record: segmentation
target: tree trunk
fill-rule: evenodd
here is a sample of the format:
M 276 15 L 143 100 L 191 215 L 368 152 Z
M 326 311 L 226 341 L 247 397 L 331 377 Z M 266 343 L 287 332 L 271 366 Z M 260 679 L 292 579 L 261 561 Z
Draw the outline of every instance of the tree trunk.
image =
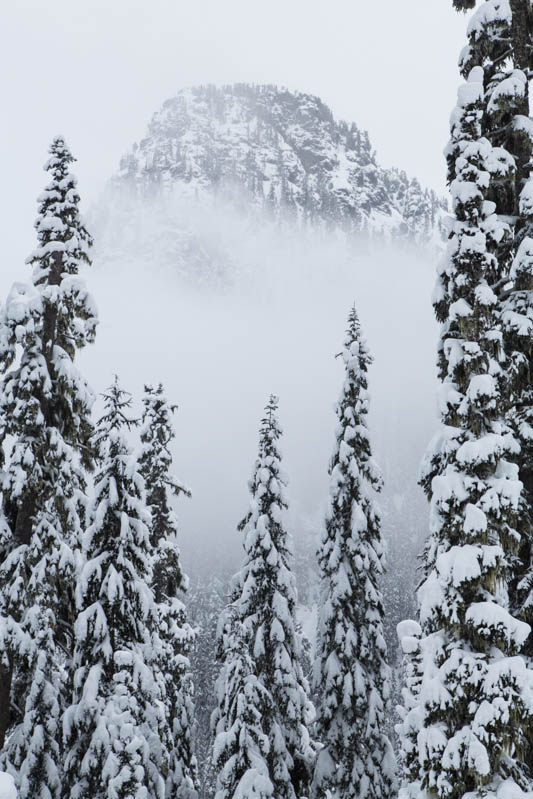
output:
M 0 749 L 3 748 L 6 735 L 10 725 L 10 699 L 12 675 L 12 671 L 7 667 L 0 665 Z
M 528 8 L 530 0 L 510 0 L 512 15 L 511 35 L 514 67 L 527 73 L 530 67 L 532 27 L 531 13 Z M 519 196 L 524 184 L 529 177 L 530 169 L 531 145 L 528 139 L 522 134 L 515 135 L 514 150 L 512 154 L 515 158 L 516 168 L 515 215 L 519 217 Z M 525 116 L 529 116 L 529 98 L 528 83 L 526 83 L 526 93 L 518 111 Z M 520 233 L 520 229 L 523 223 L 518 222 L 516 233 Z

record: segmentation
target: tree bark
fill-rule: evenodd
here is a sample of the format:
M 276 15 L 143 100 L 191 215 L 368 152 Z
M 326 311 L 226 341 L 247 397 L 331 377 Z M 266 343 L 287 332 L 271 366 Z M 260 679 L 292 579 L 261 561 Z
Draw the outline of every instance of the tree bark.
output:
M 514 67 L 523 71 L 527 74 L 530 67 L 531 55 L 532 20 L 529 8 L 529 0 L 510 0 L 512 15 L 511 35 Z M 515 136 L 513 157 L 515 157 L 516 169 L 515 214 L 519 218 L 519 199 L 520 193 L 530 173 L 531 145 L 528 138 L 518 132 Z M 525 95 L 518 111 L 525 116 L 529 116 L 529 93 L 527 81 Z M 519 221 L 516 232 L 520 233 L 521 224 Z
M 10 701 L 12 674 L 11 669 L 4 666 L 0 665 L 0 749 L 4 747 L 5 738 L 10 725 Z

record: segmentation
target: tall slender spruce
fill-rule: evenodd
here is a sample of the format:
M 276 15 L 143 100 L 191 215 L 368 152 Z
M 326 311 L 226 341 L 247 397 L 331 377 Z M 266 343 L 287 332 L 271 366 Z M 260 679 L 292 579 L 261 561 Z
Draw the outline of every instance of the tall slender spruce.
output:
M 194 721 L 193 685 L 188 655 L 194 642 L 194 631 L 188 623 L 183 597 L 188 581 L 181 568 L 178 541 L 178 522 L 171 503 L 173 498 L 182 495 L 190 496 L 189 490 L 171 474 L 172 458 L 170 446 L 175 436 L 171 417 L 177 406 L 169 405 L 164 395 L 163 388 L 160 383 L 157 387 L 145 386 L 141 435 L 140 469 L 147 488 L 146 502 L 151 515 L 149 527 L 151 548 L 154 554 L 152 586 L 157 604 L 159 645 L 156 654 L 157 665 L 165 685 L 165 708 L 169 737 L 166 743 L 169 759 L 169 767 L 166 785 L 167 796 L 184 798 L 195 794 L 198 780 L 196 759 L 192 749 L 192 732 Z
M 297 597 L 292 566 L 291 539 L 284 525 L 283 511 L 288 507 L 285 491 L 287 481 L 282 469 L 278 441 L 282 433 L 276 415 L 278 404 L 277 397 L 271 396 L 265 410 L 260 432 L 259 453 L 249 486 L 251 495 L 250 511 L 243 521 L 245 558 L 242 570 L 236 577 L 233 592 L 233 603 L 237 626 L 247 648 L 242 665 L 257 682 L 249 699 L 262 702 L 262 729 L 268 740 L 268 750 L 263 751 L 268 767 L 268 777 L 272 785 L 274 796 L 284 799 L 308 796 L 315 749 L 309 733 L 309 726 L 314 714 L 301 664 L 300 640 L 295 619 Z M 217 790 L 223 799 L 227 758 L 218 753 L 226 751 L 219 740 L 215 748 L 220 769 Z M 232 724 L 224 718 L 224 704 L 215 716 L 217 727 L 227 731 Z M 231 670 L 232 649 L 222 653 L 226 669 Z M 268 792 L 267 784 L 262 780 L 263 790 Z M 233 645 L 233 637 L 226 638 Z M 232 696 L 229 706 L 236 700 Z
M 159 644 L 157 629 L 159 614 L 151 587 L 153 555 L 149 535 L 150 516 L 144 503 L 144 482 L 124 432 L 133 424 L 127 415 L 131 399 L 115 380 L 104 396 L 105 412 L 98 425 L 97 439 L 101 454 L 95 482 L 95 495 L 89 514 L 90 523 L 83 540 L 84 565 L 77 586 L 77 608 L 73 664 L 74 686 L 72 703 L 64 717 L 66 756 L 63 796 L 69 799 L 127 799 L 131 797 L 164 799 L 166 778 L 169 770 L 168 754 L 165 743 L 168 739 L 165 687 L 157 668 L 156 655 Z
M 408 708 L 404 729 L 417 744 L 404 773 L 403 796 L 435 796 L 455 799 L 476 791 L 495 796 L 503 782 L 526 789 L 530 785 L 525 757 L 533 716 L 528 672 L 523 659 L 515 656 L 523 646 L 531 628 L 509 612 L 508 569 L 519 548 L 522 486 L 514 459 L 520 449 L 509 422 L 508 359 L 502 334 L 500 305 L 494 288 L 502 277 L 499 256 L 512 234 L 508 224 L 495 213 L 495 203 L 487 198 L 492 182 L 513 168 L 512 159 L 492 145 L 483 134 L 485 95 L 483 68 L 475 66 L 461 88 L 451 122 L 451 140 L 447 152 L 454 216 L 446 257 L 441 265 L 434 301 L 437 318 L 442 324 L 438 364 L 442 386 L 440 398 L 442 425 L 427 455 L 420 479 L 431 503 L 431 533 L 424 555 L 424 580 L 418 592 L 421 633 L 418 656 L 423 664 L 421 684 L 414 694 L 417 706 Z
M 496 250 L 499 267 L 494 290 L 500 301 L 507 359 L 508 387 L 511 391 L 508 414 L 519 448 L 513 460 L 518 463 L 520 479 L 524 485 L 520 509 L 521 521 L 521 541 L 516 555 L 512 557 L 509 586 L 511 607 L 529 622 L 533 620 L 533 572 L 531 560 L 533 536 L 533 389 L 531 380 L 533 349 L 533 183 L 531 175 L 533 164 L 533 121 L 529 115 L 529 82 L 533 65 L 533 10 L 529 0 L 487 0 L 477 8 L 468 23 L 468 45 L 463 49 L 459 64 L 465 78 L 473 67 L 482 67 L 484 92 L 483 134 L 494 147 L 494 153 L 501 166 L 500 170 L 493 170 L 486 197 L 495 203 L 497 213 L 509 227 L 509 234 L 503 238 Z M 475 8 L 473 0 L 454 0 L 454 6 L 460 10 Z M 523 651 L 533 655 L 533 637 L 530 636 Z
M 74 365 L 75 352 L 94 339 L 97 314 L 78 271 L 90 262 L 88 252 L 92 242 L 81 220 L 76 180 L 69 170 L 73 159 L 62 137 L 54 138 L 45 168 L 51 179 L 40 198 L 36 224 L 38 247 L 27 260 L 33 267 L 31 284 L 14 284 L 0 318 L 0 366 L 3 372 L 0 388 L 0 444 L 5 462 L 1 476 L 1 497 L 0 632 L 2 655 L 0 676 L 0 743 L 3 747 L 1 762 L 15 777 L 21 798 L 59 796 L 61 763 L 61 693 L 72 642 L 72 590 L 75 568 L 73 551 L 83 530 L 80 519 L 85 495 L 85 469 L 92 467 L 90 410 L 94 396 Z
M 356 310 L 350 312 L 342 354 L 345 370 L 345 377 L 336 411 L 338 420 L 334 450 L 330 465 L 330 489 L 327 513 L 319 553 L 321 588 L 316 661 L 316 688 L 318 696 L 318 736 L 323 746 L 318 757 L 314 780 L 314 795 L 321 798 L 329 793 L 339 799 L 385 799 L 391 795 L 395 785 L 395 762 L 391 745 L 384 731 L 390 687 L 390 674 L 383 631 L 384 610 L 379 582 L 383 569 L 383 546 L 380 527 L 380 516 L 372 494 L 381 489 L 381 476 L 372 458 L 366 418 L 368 411 L 367 372 L 371 359 L 361 332 Z

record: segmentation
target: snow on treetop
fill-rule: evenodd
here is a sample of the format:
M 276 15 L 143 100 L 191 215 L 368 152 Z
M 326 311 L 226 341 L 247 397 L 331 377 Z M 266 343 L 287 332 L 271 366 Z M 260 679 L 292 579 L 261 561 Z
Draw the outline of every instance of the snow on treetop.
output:
M 510 25 L 512 20 L 512 14 L 509 0 L 486 0 L 473 15 L 470 20 L 467 27 L 467 35 L 475 39 L 484 34 L 485 30 L 488 25 L 494 25 L 501 24 Z

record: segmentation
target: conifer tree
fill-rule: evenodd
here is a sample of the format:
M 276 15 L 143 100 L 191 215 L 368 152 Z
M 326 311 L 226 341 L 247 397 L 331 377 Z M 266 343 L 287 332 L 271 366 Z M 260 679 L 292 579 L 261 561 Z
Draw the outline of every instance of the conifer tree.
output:
M 486 198 L 492 179 L 512 167 L 512 162 L 483 136 L 484 88 L 482 67 L 474 67 L 459 92 L 458 103 L 451 120 L 451 140 L 447 150 L 454 214 L 447 254 L 441 266 L 433 303 L 442 326 L 438 362 L 442 387 L 440 401 L 442 424 L 426 458 L 420 479 L 431 503 L 431 535 L 424 554 L 424 580 L 418 592 L 422 633 L 423 676 L 418 694 L 416 749 L 404 782 L 402 796 L 434 795 L 455 799 L 477 790 L 494 797 L 502 783 L 527 789 L 530 780 L 524 758 L 532 717 L 530 676 L 521 657 L 517 657 L 531 628 L 508 612 L 507 568 L 520 543 L 520 508 L 522 485 L 513 459 L 519 449 L 508 421 L 506 354 L 502 338 L 500 308 L 493 288 L 500 277 L 499 251 L 511 234 L 508 225 L 495 214 L 495 204 Z
M 171 474 L 172 460 L 170 445 L 175 436 L 172 423 L 172 414 L 177 410 L 177 406 L 170 405 L 164 395 L 163 387 L 160 383 L 157 387 L 146 385 L 143 400 L 144 409 L 142 418 L 141 439 L 140 468 L 147 487 L 146 501 L 151 513 L 150 535 L 156 558 L 154 565 L 154 590 L 157 601 L 182 594 L 187 590 L 188 581 L 182 570 L 177 542 L 178 526 L 177 519 L 171 504 L 172 497 L 190 496 L 190 491 Z
M 514 457 L 519 466 L 519 475 L 524 487 L 520 510 L 522 535 L 517 555 L 512 558 L 509 587 L 511 607 L 528 621 L 533 622 L 533 571 L 531 561 L 533 534 L 533 425 L 531 370 L 533 347 L 533 274 L 530 254 L 533 250 L 533 180 L 531 174 L 533 162 L 533 123 L 529 115 L 529 81 L 533 64 L 533 11 L 529 0 L 488 0 L 477 8 L 468 23 L 468 44 L 463 50 L 459 64 L 465 78 L 475 66 L 483 69 L 483 134 L 493 146 L 493 151 L 503 168 L 493 173 L 487 191 L 487 198 L 495 203 L 497 214 L 504 218 L 510 229 L 495 251 L 499 266 L 496 284 L 492 287 L 500 300 L 507 358 L 509 401 L 508 415 L 519 449 Z M 459 11 L 474 8 L 475 4 L 469 0 L 454 0 L 454 5 Z M 533 637 L 529 637 L 525 652 L 533 654 Z
M 269 776 L 268 756 L 270 749 L 268 730 L 269 721 L 275 713 L 271 694 L 254 673 L 254 664 L 235 608 L 230 606 L 222 616 L 222 630 L 219 636 L 219 656 L 223 663 L 216 685 L 217 707 L 212 716 L 212 725 L 215 736 L 213 761 L 217 774 L 216 799 L 247 799 L 254 797 L 265 799 L 273 795 L 274 787 Z
M 170 736 L 166 743 L 169 759 L 169 770 L 167 780 L 167 795 L 183 797 L 196 793 L 197 765 L 192 749 L 192 731 L 194 720 L 193 687 L 188 656 L 194 640 L 194 633 L 187 621 L 185 606 L 181 598 L 189 584 L 181 568 L 178 543 L 178 523 L 170 502 L 172 497 L 191 494 L 171 473 L 172 457 L 169 447 L 175 435 L 172 424 L 172 414 L 177 408 L 168 404 L 161 383 L 156 388 L 145 385 L 144 406 L 141 434 L 140 470 L 147 487 L 146 502 L 151 515 L 149 527 L 151 548 L 154 554 L 152 586 L 157 604 L 159 644 L 156 655 L 157 665 L 165 685 L 165 711 L 167 715 L 167 726 Z
M 287 507 L 285 490 L 287 481 L 282 469 L 278 441 L 282 433 L 276 417 L 278 400 L 271 395 L 261 424 L 259 452 L 249 486 L 251 495 L 250 511 L 239 527 L 244 533 L 245 558 L 242 570 L 236 577 L 232 593 L 236 616 L 235 624 L 242 628 L 240 632 L 252 662 L 246 667 L 261 685 L 252 692 L 263 704 L 262 728 L 268 739 L 268 774 L 275 796 L 284 799 L 308 796 L 315 749 L 308 731 L 314 714 L 302 668 L 300 640 L 295 622 L 296 590 L 292 566 L 291 540 L 284 526 L 283 512 Z M 217 723 L 227 730 L 231 724 L 218 716 Z M 220 769 L 224 768 L 224 757 L 216 756 Z M 264 691 L 270 695 L 270 702 L 264 705 Z
M 421 242 L 428 237 L 431 217 L 430 202 L 427 193 L 423 191 L 418 179 L 414 178 L 409 181 L 404 206 L 404 217 L 409 229 L 409 237 L 414 241 Z
M 105 411 L 97 428 L 97 441 L 101 455 L 95 481 L 95 496 L 89 512 L 90 524 L 83 538 L 84 563 L 77 586 L 78 613 L 75 625 L 75 643 L 73 660 L 74 684 L 73 700 L 64 717 L 64 732 L 66 748 L 64 794 L 69 799 L 99 799 L 141 797 L 163 799 L 169 764 L 165 744 L 167 737 L 164 688 L 154 661 L 159 643 L 157 634 L 158 610 L 151 587 L 153 555 L 149 535 L 149 515 L 144 502 L 144 482 L 125 435 L 133 423 L 127 415 L 132 399 L 115 381 L 104 395 Z
M 507 363 L 508 419 L 519 448 L 512 458 L 519 465 L 519 477 L 524 487 L 519 506 L 520 539 L 516 552 L 508 554 L 508 584 L 510 609 L 533 626 L 533 388 L 532 379 L 533 335 L 533 141 L 533 123 L 529 114 L 529 83 L 533 66 L 533 10 L 528 0 L 493 0 L 482 4 L 476 9 L 468 23 L 468 44 L 463 50 L 459 64 L 464 77 L 474 66 L 483 68 L 484 102 L 483 133 L 494 147 L 500 161 L 508 160 L 512 166 L 492 176 L 486 195 L 496 206 L 496 212 L 510 227 L 510 236 L 504 238 L 496 253 L 499 265 L 498 280 L 493 288 L 499 299 Z M 530 658 L 533 654 L 533 635 L 529 634 L 521 652 Z M 453 4 L 460 10 L 474 8 L 474 3 L 457 0 Z M 533 744 L 526 759 L 533 770 Z
M 383 569 L 383 546 L 380 528 L 380 515 L 371 493 L 382 488 L 381 476 L 372 458 L 366 418 L 368 412 L 367 371 L 371 359 L 361 332 L 356 310 L 351 308 L 342 355 L 345 368 L 345 378 L 336 410 L 338 421 L 334 451 L 330 466 L 330 492 L 324 530 L 318 555 L 321 581 L 321 596 L 317 639 L 316 688 L 318 695 L 318 736 L 323 746 L 318 756 L 313 787 L 315 797 L 324 797 L 329 792 L 339 799 L 370 797 L 380 799 L 390 798 L 394 785 L 395 764 L 391 744 L 383 731 L 390 688 L 390 673 L 383 631 L 384 610 L 379 582 Z
M 6 460 L 1 477 L 2 500 L 0 586 L 0 630 L 3 652 L 0 673 L 0 744 L 4 744 L 1 761 L 16 779 L 21 798 L 59 795 L 61 686 L 64 682 L 64 669 L 70 653 L 74 554 L 82 529 L 80 518 L 85 494 L 85 470 L 93 465 L 90 445 L 92 393 L 74 365 L 75 351 L 94 339 L 97 313 L 79 275 L 80 267 L 90 263 L 88 252 L 92 242 L 80 218 L 76 180 L 69 170 L 73 159 L 62 137 L 54 138 L 45 167 L 51 178 L 40 198 L 36 224 L 38 247 L 27 260 L 33 266 L 32 283 L 14 285 L 0 318 L 0 366 L 3 372 L 0 388 L 0 445 Z
M 395 728 L 398 738 L 399 747 L 398 758 L 399 771 L 406 779 L 413 776 L 416 781 L 418 765 L 418 756 L 417 737 L 420 730 L 419 715 L 420 691 L 423 675 L 423 662 L 421 646 L 421 640 L 422 631 L 420 625 L 415 620 L 404 620 L 397 625 L 397 634 L 403 655 L 402 670 L 403 685 L 401 693 L 403 704 L 397 708 L 400 720 Z

